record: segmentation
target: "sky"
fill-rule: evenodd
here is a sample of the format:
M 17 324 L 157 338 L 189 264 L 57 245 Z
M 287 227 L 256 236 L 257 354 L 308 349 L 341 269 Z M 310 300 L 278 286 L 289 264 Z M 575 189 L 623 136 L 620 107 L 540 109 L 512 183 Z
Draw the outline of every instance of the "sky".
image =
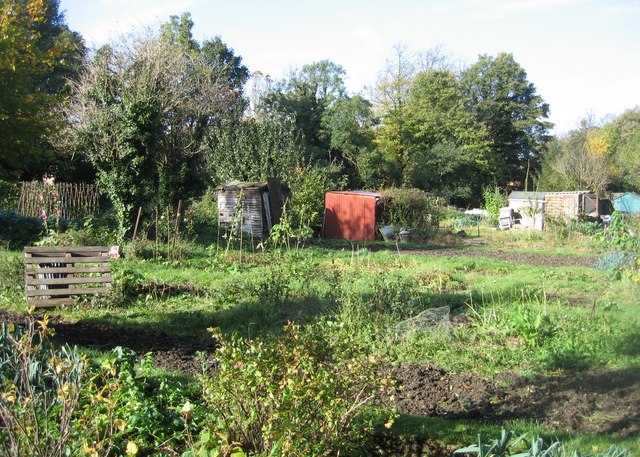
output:
M 260 72 L 277 80 L 287 77 L 291 71 L 313 62 L 328 59 L 342 66 L 346 72 L 345 84 L 350 93 L 366 95 L 365 87 L 371 87 L 399 43 L 412 52 L 426 51 L 437 46 L 470 66 L 483 54 L 495 56 L 501 52 L 512 53 L 542 97 L 550 106 L 549 120 L 555 124 L 554 133 L 560 135 L 579 127 L 581 119 L 589 118 L 599 123 L 640 105 L 640 0 L 267 0 L 60 0 L 60 7 L 70 28 L 82 34 L 90 48 L 96 48 L 123 35 L 148 28 L 155 30 L 172 15 L 190 12 L 194 22 L 193 35 L 199 41 L 218 36 L 239 56 L 251 72 Z

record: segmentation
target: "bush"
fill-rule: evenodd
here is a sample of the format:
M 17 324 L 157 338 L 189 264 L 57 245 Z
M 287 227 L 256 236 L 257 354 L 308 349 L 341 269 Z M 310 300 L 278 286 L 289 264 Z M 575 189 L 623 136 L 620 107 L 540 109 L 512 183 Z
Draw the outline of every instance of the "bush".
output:
M 318 235 L 321 231 L 324 213 L 324 206 L 325 192 L 344 189 L 348 178 L 341 174 L 341 169 L 333 165 L 321 168 L 312 166 L 298 169 L 289 183 L 292 191 L 292 196 L 287 204 L 287 211 L 291 219 L 291 224 L 294 229 L 310 229 Z
M 610 244 L 619 248 L 627 250 L 640 251 L 640 218 L 615 211 L 612 215 L 609 227 L 605 234 L 605 238 Z
M 289 324 L 281 335 L 263 340 L 249 341 L 236 336 L 226 337 L 217 331 L 214 335 L 221 345 L 216 352 L 215 370 L 200 377 L 206 402 L 214 413 L 210 420 L 210 436 L 225 436 L 227 442 L 234 443 L 257 455 L 276 455 L 299 456 L 339 454 L 349 455 L 363 448 L 373 432 L 373 418 L 367 417 L 364 407 L 386 395 L 391 383 L 385 376 L 381 376 L 375 360 L 364 358 L 347 348 L 338 356 L 328 347 L 322 332 L 302 333 L 298 326 Z
M 132 368 L 136 354 L 118 347 L 99 360 L 92 360 L 80 354 L 77 349 L 66 346 L 55 348 L 49 341 L 50 330 L 46 316 L 36 323 L 34 316 L 30 316 L 25 328 L 3 323 L 0 327 L 0 450 L 5 456 L 125 455 L 134 454 L 133 450 L 141 449 L 143 455 L 150 455 L 153 450 L 173 455 L 184 440 L 185 424 L 175 406 L 186 403 L 186 397 L 190 392 L 181 384 L 166 378 L 159 383 L 149 376 L 150 358 L 144 360 L 140 375 Z
M 412 188 L 390 188 L 381 191 L 381 199 L 383 206 L 383 214 L 382 218 L 384 223 L 399 228 L 411 229 L 415 233 L 425 235 L 431 235 L 436 231 L 439 226 L 440 220 L 445 211 L 444 200 L 440 197 L 433 196 L 421 190 Z
M 0 211 L 5 211 L 12 212 L 17 210 L 19 201 L 20 191 L 20 182 L 12 182 L 0 180 Z
M 0 242 L 5 244 L 12 248 L 17 248 L 21 249 L 25 246 L 33 243 L 38 240 L 43 230 L 42 219 L 23 216 L 17 213 L 0 211 Z
M 483 190 L 484 208 L 489 213 L 492 224 L 496 225 L 498 222 L 500 211 L 500 209 L 507 206 L 508 204 L 507 196 L 501 192 L 501 191 L 496 185 L 492 188 L 488 188 L 488 187 Z
M 186 213 L 185 217 L 191 219 L 194 235 L 201 241 L 210 243 L 214 240 L 217 234 L 218 226 L 218 211 L 216 190 L 210 187 L 200 199 L 192 201 L 190 206 Z
M 14 300 L 18 298 L 17 296 L 24 291 L 24 265 L 21 257 L 4 252 L 0 246 L 0 297 L 7 299 Z

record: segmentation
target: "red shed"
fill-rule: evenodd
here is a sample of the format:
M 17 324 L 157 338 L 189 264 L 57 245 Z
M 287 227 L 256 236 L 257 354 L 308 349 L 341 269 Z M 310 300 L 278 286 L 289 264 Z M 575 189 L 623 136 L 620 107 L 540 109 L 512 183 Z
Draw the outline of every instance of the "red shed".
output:
M 380 199 L 380 194 L 374 192 L 356 191 L 334 191 L 325 193 L 325 209 L 323 231 L 323 237 L 345 239 L 355 241 L 373 241 L 376 236 L 376 226 L 377 216 L 376 212 L 377 204 Z

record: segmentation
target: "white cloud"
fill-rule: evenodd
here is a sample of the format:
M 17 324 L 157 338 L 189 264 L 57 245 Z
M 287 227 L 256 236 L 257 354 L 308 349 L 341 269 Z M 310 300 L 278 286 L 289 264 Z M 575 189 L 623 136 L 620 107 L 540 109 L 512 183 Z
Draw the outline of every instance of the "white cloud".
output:
M 93 23 L 89 30 L 83 35 L 90 45 L 99 46 L 112 39 L 125 34 L 148 27 L 154 28 L 167 20 L 171 14 L 180 14 L 192 8 L 200 0 L 139 0 L 134 2 L 130 0 L 101 0 L 95 7 L 85 6 L 87 10 L 83 19 Z

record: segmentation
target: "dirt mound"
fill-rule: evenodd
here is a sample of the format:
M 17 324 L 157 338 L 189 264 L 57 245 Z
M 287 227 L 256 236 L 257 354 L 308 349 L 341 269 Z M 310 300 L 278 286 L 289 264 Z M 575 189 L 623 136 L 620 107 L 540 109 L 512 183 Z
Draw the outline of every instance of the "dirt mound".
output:
M 468 373 L 448 373 L 436 367 L 412 364 L 401 364 L 393 368 L 393 372 L 398 381 L 397 406 L 400 412 L 413 415 L 432 416 L 455 419 L 474 419 L 490 421 L 517 419 L 534 419 L 545 425 L 567 432 L 615 433 L 619 436 L 629 436 L 640 434 L 640 377 L 638 371 L 594 371 L 568 375 L 528 378 L 512 373 L 503 373 L 491 379 Z

